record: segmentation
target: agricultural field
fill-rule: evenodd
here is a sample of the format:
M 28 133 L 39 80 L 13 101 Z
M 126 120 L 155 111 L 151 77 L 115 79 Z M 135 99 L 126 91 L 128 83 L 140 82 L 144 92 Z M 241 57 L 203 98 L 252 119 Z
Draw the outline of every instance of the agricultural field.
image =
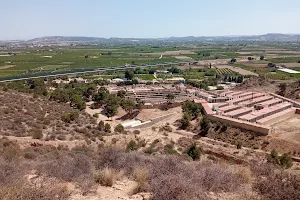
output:
M 143 80 L 154 80 L 155 79 L 154 75 L 150 74 L 137 74 L 133 76 L 135 77 L 133 78 L 139 78 Z
M 217 74 L 220 75 L 237 75 L 238 73 L 231 70 L 232 69 L 224 68 L 217 68 L 216 71 Z
M 277 80 L 291 80 L 300 78 L 300 74 L 293 74 L 281 71 L 276 69 L 277 68 L 259 67 L 254 67 L 243 64 L 237 63 L 231 65 L 235 67 L 235 68 L 239 68 L 242 69 L 255 73 L 259 75 L 265 76 L 270 79 Z M 291 68 L 296 70 L 298 69 L 299 71 L 299 68 Z
M 0 50 L 0 78 L 21 75 L 38 74 L 42 73 L 46 74 L 56 72 L 61 72 L 73 70 L 77 70 L 92 69 L 100 67 L 110 67 L 123 66 L 127 64 L 147 64 L 189 60 L 195 60 L 199 61 L 197 65 L 200 66 L 218 66 L 217 74 L 224 74 L 228 73 L 233 74 L 238 73 L 244 75 L 266 75 L 270 78 L 284 80 L 289 79 L 298 78 L 298 75 L 292 75 L 281 72 L 274 71 L 264 68 L 271 62 L 280 65 L 284 65 L 289 68 L 299 67 L 300 55 L 296 45 L 263 45 L 259 44 L 255 45 L 235 44 L 226 45 L 222 44 L 198 44 L 196 45 L 187 45 L 171 46 L 129 45 L 109 46 L 105 45 L 101 46 L 80 46 L 58 47 L 50 47 L 20 48 L 4 50 Z M 191 74 L 184 74 L 182 75 L 196 79 L 201 79 L 206 76 L 205 73 L 197 73 Z M 231 66 L 228 65 L 232 58 L 236 58 L 237 62 Z M 115 72 L 109 72 L 104 75 L 108 75 L 119 76 Z M 191 66 L 179 66 L 183 69 L 189 69 Z M 255 60 L 248 62 L 248 57 L 251 57 Z M 149 81 L 154 77 L 143 77 Z M 259 59 L 262 54 L 266 58 L 263 60 Z M 219 67 L 221 64 L 226 66 Z M 192 66 L 193 68 L 198 66 Z
M 259 75 L 249 70 L 239 67 L 232 66 L 228 65 L 220 65 L 215 67 L 217 68 L 215 69 L 220 69 L 218 70 L 222 69 L 225 70 L 223 69 L 228 70 L 224 72 L 228 72 L 232 71 L 232 72 L 246 76 L 257 76 Z
M 40 49 L 30 50 L 24 49 L 17 51 L 16 55 L 12 56 L 0 56 L 0 77 L 13 76 L 13 75 L 30 74 L 45 72 L 63 71 L 77 69 L 86 69 L 90 68 L 107 67 L 123 66 L 127 64 L 138 64 L 159 63 L 177 61 L 177 59 L 170 55 L 164 55 L 161 59 L 159 55 L 155 55 L 151 54 L 152 51 L 146 49 L 142 51 L 142 49 L 129 48 L 123 49 L 124 48 L 114 49 L 93 49 L 88 47 L 84 48 L 60 48 L 58 47 L 54 49 Z M 0 52 L 0 54 L 4 55 L 6 52 Z M 154 52 L 157 49 L 153 49 Z M 165 48 L 160 50 L 166 50 Z

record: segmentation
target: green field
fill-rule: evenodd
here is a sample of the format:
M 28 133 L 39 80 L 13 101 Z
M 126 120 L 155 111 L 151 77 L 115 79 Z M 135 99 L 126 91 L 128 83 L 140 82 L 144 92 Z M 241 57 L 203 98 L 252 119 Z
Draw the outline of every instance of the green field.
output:
M 270 62 L 277 63 L 296 63 L 300 61 L 300 57 L 285 57 L 281 58 L 275 58 L 269 59 Z
M 136 74 L 135 73 L 134 78 L 139 78 L 143 80 L 154 80 L 155 79 L 154 75 L 150 74 Z
M 278 63 L 286 63 L 297 62 L 300 60 L 300 56 L 290 57 L 287 58 L 283 57 L 279 58 L 267 59 L 265 48 L 280 49 L 284 48 L 288 51 L 293 50 L 294 46 L 285 45 L 281 46 L 271 45 L 258 45 L 254 46 L 243 44 L 206 44 L 205 43 L 192 45 L 171 45 L 167 46 L 159 45 L 152 46 L 148 45 L 128 45 L 110 46 L 106 45 L 102 46 L 81 46 L 59 47 L 21 48 L 0 51 L 0 78 L 18 75 L 22 75 L 42 73 L 59 72 L 78 69 L 85 69 L 103 67 L 110 67 L 123 66 L 127 64 L 145 64 L 181 61 L 175 58 L 180 55 L 189 57 L 195 60 L 209 60 L 216 61 L 219 59 L 228 59 L 229 62 L 231 58 L 244 58 L 250 56 L 254 56 L 265 55 L 267 60 L 262 61 L 258 60 L 252 61 L 255 63 L 263 63 L 267 65 L 269 62 Z M 247 70 L 252 71 L 261 75 L 266 75 L 275 79 L 280 78 L 280 79 L 287 78 L 289 79 L 298 77 L 298 75 L 287 75 L 283 72 L 278 72 L 270 74 L 270 72 L 275 72 L 270 69 L 262 68 L 249 67 L 242 64 L 234 64 L 234 66 L 239 66 Z M 201 79 L 206 76 L 208 72 L 193 71 L 190 73 L 186 72 L 180 76 L 197 78 Z M 235 72 L 218 69 L 214 75 L 231 74 Z M 107 72 L 104 74 L 118 76 L 117 72 Z M 9 51 L 17 54 L 14 56 L 7 56 Z M 283 51 L 277 55 L 290 55 Z M 142 77 L 147 80 L 152 80 L 150 76 Z M 185 53 L 179 52 L 181 49 Z M 13 67 L 7 67 L 8 65 Z
M 220 68 L 222 69 L 216 69 L 216 73 L 219 75 L 237 75 L 238 73 L 233 71 L 230 69 L 224 68 Z
M 260 75 L 265 76 L 268 78 L 275 80 L 288 80 L 300 78 L 300 74 L 293 74 L 281 71 L 274 68 L 262 67 L 252 67 L 248 66 L 238 63 L 234 64 L 232 64 L 232 66 L 239 67 L 246 70 L 254 72 Z M 299 67 L 298 69 L 300 69 Z
M 110 49 L 106 50 L 102 49 L 93 49 L 89 48 L 57 48 L 51 51 L 42 51 L 38 49 L 29 51 L 25 49 L 19 51 L 16 56 L 0 56 L 0 66 L 15 65 L 14 67 L 3 69 L 0 68 L 0 77 L 3 77 L 21 74 L 26 74 L 42 72 L 64 71 L 68 70 L 90 68 L 123 66 L 126 64 L 142 64 L 177 61 L 177 59 L 172 56 L 164 56 L 160 59 L 160 55 L 153 55 L 151 50 L 152 49 L 137 49 L 135 48 L 131 49 L 121 48 L 112 50 Z M 170 50 L 164 48 L 159 51 Z M 158 51 L 155 47 L 153 52 Z M 51 58 L 42 56 L 52 56 Z M 84 57 L 88 54 L 88 58 Z

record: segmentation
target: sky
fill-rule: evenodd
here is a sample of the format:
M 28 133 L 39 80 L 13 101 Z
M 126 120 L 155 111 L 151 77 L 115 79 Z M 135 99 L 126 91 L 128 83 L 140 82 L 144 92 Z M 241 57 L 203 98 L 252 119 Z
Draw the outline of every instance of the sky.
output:
M 108 37 L 160 38 L 164 37 L 203 36 L 248 35 L 256 35 L 268 33 L 289 33 L 300 34 L 300 0 L 79 0 L 0 0 L 0 40 L 27 39 L 46 36 L 75 36 Z

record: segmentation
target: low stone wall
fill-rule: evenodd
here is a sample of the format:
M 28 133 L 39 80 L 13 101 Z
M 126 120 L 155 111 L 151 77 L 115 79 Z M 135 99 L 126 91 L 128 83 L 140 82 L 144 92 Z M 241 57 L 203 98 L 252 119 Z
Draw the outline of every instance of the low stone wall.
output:
M 163 103 L 157 104 L 145 105 L 141 105 L 141 109 L 160 109 L 167 106 L 168 109 L 177 107 L 182 106 L 183 102 L 176 102 L 172 103 Z
M 170 117 L 175 114 L 177 113 L 172 113 L 170 114 L 159 117 L 153 119 L 147 123 L 142 124 L 138 126 L 133 127 L 130 129 L 140 128 L 144 128 L 154 125 L 154 124 Z
M 289 99 L 287 98 L 274 93 L 271 93 L 272 96 L 276 97 L 288 102 L 292 103 L 294 107 L 299 108 L 300 108 L 300 103 L 291 99 Z
M 217 115 L 208 115 L 208 118 L 213 121 L 216 121 L 230 125 L 233 127 L 239 128 L 252 131 L 259 133 L 264 136 L 269 134 L 270 132 L 270 128 L 265 126 L 260 125 L 247 122 L 226 117 Z

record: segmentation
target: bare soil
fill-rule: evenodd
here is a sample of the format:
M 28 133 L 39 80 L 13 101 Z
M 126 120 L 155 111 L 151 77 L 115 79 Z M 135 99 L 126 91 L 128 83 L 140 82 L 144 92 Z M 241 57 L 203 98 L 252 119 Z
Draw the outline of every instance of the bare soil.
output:
M 271 135 L 274 137 L 278 137 L 286 140 L 293 141 L 294 141 L 300 144 L 300 115 L 296 114 L 294 116 L 280 123 L 273 125 L 274 132 L 275 133 Z
M 271 81 L 263 77 L 251 77 L 241 84 L 232 89 L 238 91 L 244 91 L 263 92 L 271 92 L 276 93 L 274 92 L 278 91 L 278 83 L 274 82 L 276 81 Z
M 177 59 L 182 60 L 190 60 L 193 59 L 187 56 L 173 56 Z
M 0 66 L 0 71 L 2 69 L 6 69 L 14 67 L 16 65 L 7 65 L 5 66 Z

